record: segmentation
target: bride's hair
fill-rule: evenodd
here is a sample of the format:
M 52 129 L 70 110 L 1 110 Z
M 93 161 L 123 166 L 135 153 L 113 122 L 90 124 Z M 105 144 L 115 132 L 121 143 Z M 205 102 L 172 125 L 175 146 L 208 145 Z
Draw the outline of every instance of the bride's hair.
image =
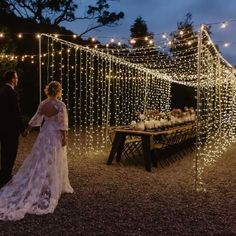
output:
M 47 96 L 56 97 L 60 97 L 61 95 L 62 87 L 60 83 L 56 81 L 52 81 L 45 87 L 44 91 L 46 95 Z

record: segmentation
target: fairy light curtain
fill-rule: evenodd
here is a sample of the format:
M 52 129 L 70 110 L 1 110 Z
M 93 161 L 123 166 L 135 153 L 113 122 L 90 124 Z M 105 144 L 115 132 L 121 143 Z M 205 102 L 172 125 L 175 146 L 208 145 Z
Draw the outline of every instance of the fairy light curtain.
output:
M 110 142 L 108 132 L 109 127 L 129 124 L 137 112 L 144 112 L 148 109 L 166 111 L 170 110 L 170 78 L 168 75 L 139 66 L 105 52 L 80 46 L 49 35 L 42 34 L 40 38 L 40 54 L 41 88 L 44 88 L 46 84 L 52 80 L 57 80 L 61 82 L 63 86 L 63 98 L 68 108 L 70 126 L 74 128 L 74 146 L 75 150 L 83 152 L 88 152 L 100 149 Z M 43 96 L 42 90 L 41 95 Z
M 121 57 L 126 60 L 136 64 L 149 68 L 153 71 L 157 71 L 169 76 L 173 82 L 196 88 L 195 89 L 197 114 L 198 114 L 197 125 L 197 140 L 196 145 L 197 149 L 197 153 L 194 159 L 193 167 L 195 175 L 195 189 L 200 190 L 204 189 L 205 177 L 208 169 L 213 167 L 222 154 L 235 139 L 236 118 L 235 113 L 236 95 L 236 78 L 234 69 L 221 55 L 215 46 L 208 33 L 206 27 L 202 27 L 199 34 L 194 33 L 176 36 L 173 41 L 168 40 L 158 42 L 159 47 L 154 47 L 131 49 L 106 49 L 113 55 Z
M 235 139 L 236 118 L 235 114 L 236 90 L 236 80 L 234 68 L 222 57 L 212 41 L 205 27 L 202 27 L 199 37 L 199 48 L 198 75 L 197 84 L 198 102 L 197 106 L 198 110 L 198 120 L 197 125 L 198 129 L 197 142 L 197 149 L 198 151 L 195 160 L 194 165 L 196 177 L 195 188 L 198 190 L 204 190 L 204 184 L 208 168 L 213 168 L 220 156 Z
M 124 48 L 111 49 L 107 48 L 88 48 L 70 43 L 49 35 L 42 35 L 40 39 L 42 43 L 41 57 L 42 87 L 52 79 L 59 80 L 63 85 L 63 99 L 67 104 L 70 116 L 70 123 L 75 131 L 74 143 L 75 149 L 85 152 L 100 149 L 108 143 L 108 129 L 110 125 L 122 125 L 129 124 L 134 117 L 136 112 L 150 110 L 170 111 L 171 96 L 170 92 L 172 83 L 178 83 L 195 88 L 197 115 L 197 154 L 194 160 L 193 167 L 195 171 L 195 188 L 199 189 L 203 186 L 204 178 L 204 172 L 208 166 L 213 165 L 234 139 L 235 135 L 236 116 L 236 93 L 235 70 L 219 53 L 205 28 L 202 28 L 199 34 L 178 39 L 174 46 L 168 41 L 159 42 L 161 46 L 156 47 L 152 46 L 145 48 L 130 49 Z

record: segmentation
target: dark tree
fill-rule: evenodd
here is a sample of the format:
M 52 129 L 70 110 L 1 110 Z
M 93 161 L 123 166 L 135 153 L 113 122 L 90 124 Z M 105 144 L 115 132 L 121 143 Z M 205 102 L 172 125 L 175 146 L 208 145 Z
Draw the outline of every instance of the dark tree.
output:
M 133 43 L 131 42 L 134 48 L 135 47 L 139 47 L 146 46 L 150 45 L 150 40 L 153 40 L 154 37 L 153 34 L 154 33 L 148 32 L 148 28 L 146 22 L 141 18 L 143 17 L 138 17 L 135 21 L 133 25 L 132 25 L 130 29 L 131 33 L 131 40 L 135 40 L 135 42 Z
M 0 14 L 5 13 L 9 13 L 10 12 L 10 8 L 6 0 L 2 0 L 1 2 L 0 0 Z
M 52 0 L 54 1 L 48 0 L 3 0 L 7 5 L 10 12 L 15 14 L 17 16 L 23 18 L 31 19 L 37 23 L 43 24 L 47 23 L 48 24 L 57 25 L 64 21 L 74 21 L 75 17 L 74 13 L 77 8 L 77 6 L 74 2 L 74 0 Z
M 185 53 L 190 54 L 194 52 L 197 48 L 197 34 L 198 33 L 194 32 L 193 26 L 192 15 L 191 13 L 187 13 L 185 17 L 184 21 L 182 21 L 177 23 L 177 29 L 176 31 L 171 33 L 171 42 L 170 49 L 172 53 L 177 52 L 185 54 Z M 194 48 L 192 51 L 191 48 Z
M 97 6 L 93 6 L 89 5 L 88 8 L 86 15 L 87 16 L 76 18 L 79 19 L 87 19 L 94 20 L 97 22 L 96 23 L 87 28 L 84 32 L 79 35 L 81 36 L 87 33 L 92 30 L 106 26 L 116 26 L 118 21 L 124 18 L 124 13 L 122 12 L 117 13 L 115 12 L 109 12 L 108 10 L 110 6 L 109 5 L 107 2 L 107 0 L 97 0 L 96 5 Z
M 96 20 L 96 25 L 93 25 L 87 28 L 86 31 L 81 33 L 82 35 L 94 29 L 99 28 L 105 26 L 114 26 L 118 21 L 124 17 L 124 13 L 122 12 L 117 13 L 108 11 L 109 7 L 110 7 L 106 0 L 97 0 L 96 5 L 94 6 L 89 5 L 85 16 L 80 17 L 75 14 L 78 7 L 74 0 L 2 0 L 0 4 L 1 8 L 6 12 L 10 13 L 22 18 L 30 19 L 39 24 L 47 24 L 56 26 L 64 22 L 71 22 L 77 20 L 81 20 L 85 19 L 88 20 Z

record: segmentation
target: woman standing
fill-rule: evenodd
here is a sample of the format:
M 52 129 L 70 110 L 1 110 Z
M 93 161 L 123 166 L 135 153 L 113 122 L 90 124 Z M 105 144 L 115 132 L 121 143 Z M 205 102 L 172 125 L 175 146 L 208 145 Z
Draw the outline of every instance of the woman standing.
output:
M 60 82 L 53 81 L 46 87 L 45 91 L 47 98 L 39 104 L 36 114 L 34 115 L 24 133 L 25 136 L 31 131 L 32 127 L 40 126 L 44 120 L 43 125 L 30 153 L 25 160 L 22 166 L 10 182 L 7 183 L 0 191 L 0 220 L 19 220 L 23 218 L 26 213 L 33 214 L 45 214 L 52 213 L 56 207 L 61 194 L 65 192 L 68 193 L 72 193 L 73 191 L 69 181 L 68 174 L 67 153 L 66 146 L 66 138 L 68 127 L 68 120 L 66 106 L 63 102 L 58 99 L 61 97 L 62 88 Z

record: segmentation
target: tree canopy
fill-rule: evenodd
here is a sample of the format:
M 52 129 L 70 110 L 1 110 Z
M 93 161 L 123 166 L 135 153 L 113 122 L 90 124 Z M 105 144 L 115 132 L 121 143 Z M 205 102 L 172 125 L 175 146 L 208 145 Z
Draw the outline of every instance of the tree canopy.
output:
M 134 42 L 133 45 L 135 47 L 147 46 L 150 42 L 150 40 L 153 40 L 153 33 L 149 32 L 148 29 L 146 22 L 141 18 L 143 17 L 138 17 L 135 21 L 133 25 L 132 24 L 130 29 L 131 35 L 131 39 L 135 40 L 135 44 Z
M 95 6 L 89 5 L 86 12 L 86 15 L 82 16 L 83 17 L 77 15 L 79 11 L 77 11 L 78 7 L 74 0 L 11 0 L 1 0 L 0 8 L 2 12 L 9 13 L 24 19 L 30 19 L 39 24 L 48 24 L 56 26 L 64 22 L 70 22 L 78 20 L 92 20 L 97 22 L 93 25 L 87 28 L 85 32 L 81 32 L 80 36 L 94 29 L 99 28 L 105 26 L 112 26 L 116 25 L 118 21 L 124 17 L 124 12 L 111 12 L 108 10 L 110 6 L 107 2 L 109 0 L 97 0 Z

